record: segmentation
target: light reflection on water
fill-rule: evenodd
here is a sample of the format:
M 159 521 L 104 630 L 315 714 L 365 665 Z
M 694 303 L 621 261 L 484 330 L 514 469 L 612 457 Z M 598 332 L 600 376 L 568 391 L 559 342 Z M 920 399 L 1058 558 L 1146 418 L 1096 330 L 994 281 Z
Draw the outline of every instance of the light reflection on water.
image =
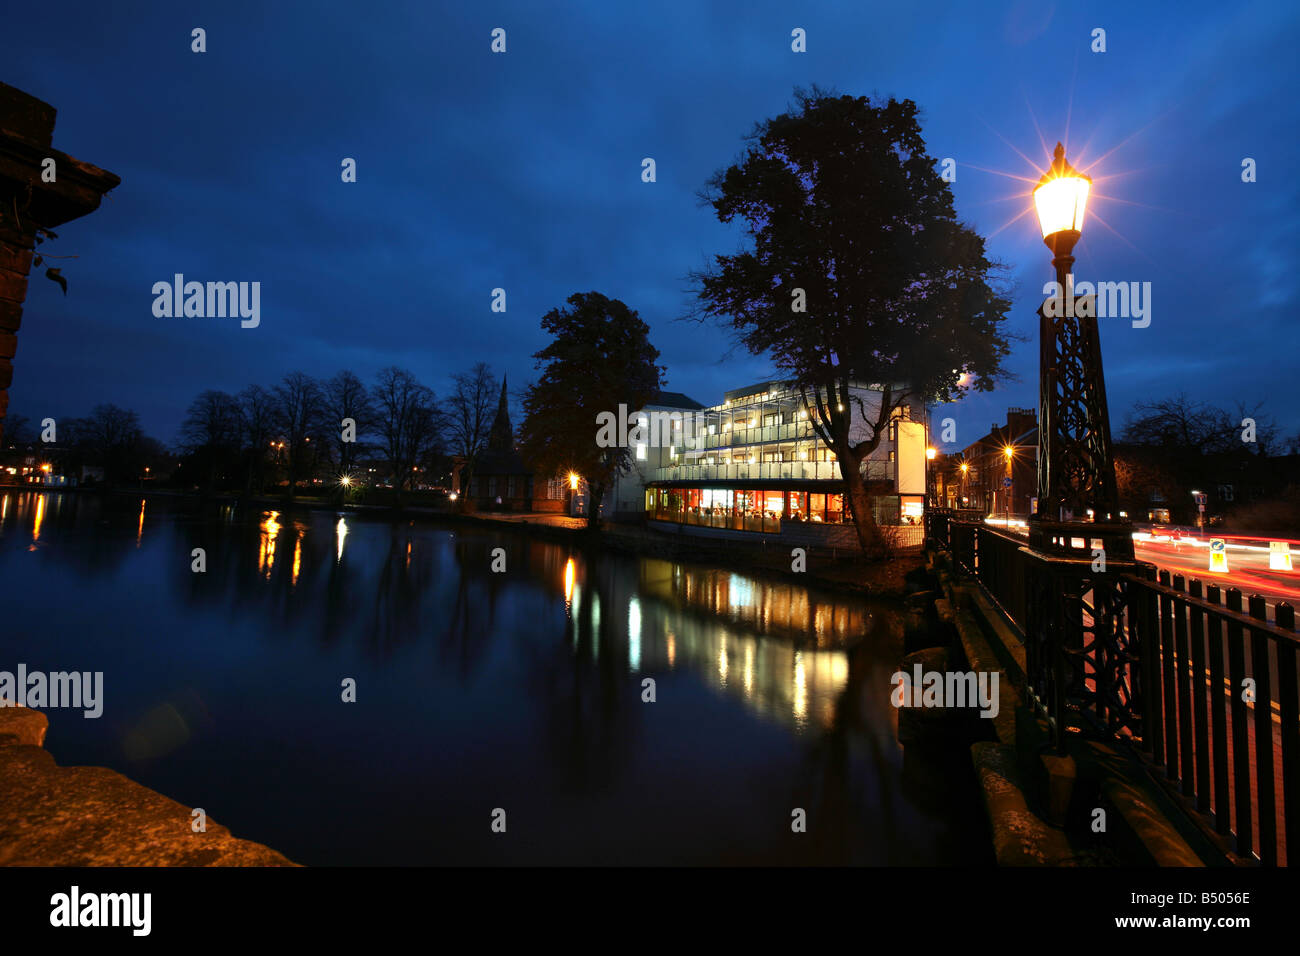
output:
M 0 577 L 29 598 L 0 637 L 0 663 L 105 671 L 106 719 L 86 722 L 52 712 L 48 745 L 61 762 L 110 765 L 181 801 L 207 806 L 218 821 L 308 863 L 647 862 L 938 862 L 965 857 L 951 848 L 953 824 L 905 793 L 888 677 L 898 659 L 897 620 L 886 608 L 789 584 L 670 561 L 583 552 L 521 536 L 330 513 L 218 507 L 152 497 L 137 513 L 134 498 L 6 492 L 0 502 Z M 483 806 L 516 806 L 535 827 L 519 845 L 479 842 L 475 820 Z M 838 838 L 803 846 L 785 838 L 791 806 L 836 808 Z M 358 704 L 341 705 L 337 689 L 344 676 L 357 680 Z M 490 571 L 495 547 L 506 549 L 508 573 Z M 192 573 L 190 551 L 205 548 L 207 572 Z M 437 821 L 419 836 L 403 821 L 414 816 Z M 655 704 L 642 703 L 646 678 L 657 682 Z

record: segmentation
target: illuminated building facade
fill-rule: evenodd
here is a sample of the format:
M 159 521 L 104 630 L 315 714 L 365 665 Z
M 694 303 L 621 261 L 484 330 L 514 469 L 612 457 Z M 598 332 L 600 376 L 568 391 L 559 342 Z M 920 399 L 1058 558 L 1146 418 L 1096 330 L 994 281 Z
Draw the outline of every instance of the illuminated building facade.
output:
M 799 390 L 775 381 L 729 391 L 720 405 L 704 408 L 657 406 L 680 413 L 658 429 L 650 429 L 648 440 L 633 442 L 632 470 L 620 480 L 617 496 L 619 511 L 641 511 L 652 521 L 737 532 L 784 533 L 794 528 L 828 527 L 852 522 L 844 498 L 845 488 L 835 456 L 815 432 Z M 925 430 L 920 402 L 899 409 L 878 446 L 862 465 L 879 524 L 898 524 L 921 514 L 925 489 Z M 860 441 L 871 433 L 858 401 L 870 416 L 879 408 L 880 392 L 865 388 L 853 388 L 849 438 Z

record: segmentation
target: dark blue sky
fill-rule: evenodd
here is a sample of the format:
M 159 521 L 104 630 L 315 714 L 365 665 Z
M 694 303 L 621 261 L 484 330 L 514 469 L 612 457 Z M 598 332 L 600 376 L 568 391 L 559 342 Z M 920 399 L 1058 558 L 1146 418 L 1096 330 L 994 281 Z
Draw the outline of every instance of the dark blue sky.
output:
M 650 325 L 672 388 L 711 405 L 728 389 L 768 377 L 768 363 L 735 350 L 724 331 L 677 321 L 689 305 L 687 274 L 740 240 L 695 199 L 707 177 L 736 158 L 754 122 L 785 110 L 796 84 L 916 100 L 931 156 L 957 159 L 957 211 L 981 232 L 1018 286 L 1010 328 L 1031 334 L 1050 260 L 1031 213 L 1000 229 L 1030 204 L 1023 176 L 1036 178 L 1057 139 L 1066 139 L 1069 159 L 1098 180 L 1075 270 L 1079 279 L 1152 282 L 1151 327 L 1102 320 L 1107 379 L 1116 427 L 1133 400 L 1185 391 L 1197 399 L 1263 401 L 1289 434 L 1298 428 L 1295 252 L 1300 246 L 1296 57 L 1300 10 L 1294 2 L 1057 4 L 1043 1 L 930 5 L 858 3 L 238 3 L 23 4 L 10 11 L 0 45 L 1 79 L 56 106 L 55 146 L 116 173 L 124 180 L 96 214 L 58 230 L 70 294 L 34 276 L 19 341 L 10 407 L 31 417 L 79 415 L 105 399 L 138 410 L 148 431 L 170 441 L 190 399 L 202 389 L 273 383 L 293 368 L 324 376 L 346 367 L 368 379 L 385 364 L 406 365 L 443 393 L 449 375 L 482 359 L 520 385 L 534 373 L 531 354 L 544 345 L 538 319 L 574 291 L 596 290 L 628 302 Z M 262 282 L 261 327 L 241 330 L 236 319 L 155 319 L 151 286 L 179 272 L 192 279 Z M 1036 406 L 1037 345 L 1018 342 L 1010 367 L 1020 379 L 941 411 L 958 421 L 958 445 L 976 439 L 1011 406 Z M 340 182 L 342 157 L 358 160 L 358 183 Z M 206 28 L 208 53 L 190 53 L 190 30 Z M 489 52 L 492 28 L 507 29 L 508 53 Z M 491 289 L 507 288 L 508 313 L 490 312 Z M 656 158 L 658 182 L 641 183 L 641 159 Z M 807 54 L 790 51 L 793 28 L 807 30 Z M 1258 182 L 1241 182 L 1242 158 L 1257 160 Z M 1107 53 L 1090 52 L 1093 28 L 1105 28 Z

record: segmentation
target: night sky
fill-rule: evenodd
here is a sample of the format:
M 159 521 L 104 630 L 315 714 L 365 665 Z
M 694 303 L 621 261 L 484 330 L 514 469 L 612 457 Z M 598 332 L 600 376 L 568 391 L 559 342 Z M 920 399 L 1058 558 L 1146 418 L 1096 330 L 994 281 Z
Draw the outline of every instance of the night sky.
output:
M 189 401 L 203 389 L 275 383 L 291 369 L 326 376 L 347 367 L 368 381 L 381 366 L 405 365 L 443 394 L 451 374 L 484 360 L 519 386 L 535 374 L 531 354 L 544 345 L 539 318 L 575 291 L 596 290 L 629 303 L 648 322 L 671 388 L 713 405 L 725 390 L 766 379 L 772 366 L 733 347 L 726 331 L 679 321 L 691 304 L 688 274 L 739 245 L 739 228 L 721 226 L 696 195 L 711 173 L 735 160 L 753 123 L 785 110 L 797 85 L 916 100 L 930 155 L 957 160 L 956 205 L 1016 285 L 1010 328 L 1029 335 L 1051 268 L 1027 195 L 1060 138 L 1072 163 L 1094 176 L 1096 193 L 1075 264 L 1077 279 L 1152 282 L 1152 324 L 1141 330 L 1118 318 L 1100 324 L 1115 427 L 1133 401 L 1179 393 L 1226 403 L 1263 401 L 1288 435 L 1298 430 L 1295 252 L 1300 246 L 1296 61 L 1300 8 L 1295 2 L 1076 5 L 1046 2 L 945 4 L 847 3 L 234 3 L 221 3 L 17 4 L 6 12 L 0 78 L 58 108 L 54 146 L 123 178 L 97 213 L 59 229 L 68 293 L 33 275 L 15 365 L 10 410 L 35 419 L 83 414 L 103 400 L 138 410 L 147 432 L 171 442 Z M 242 330 L 237 319 L 154 317 L 152 285 L 179 272 L 196 281 L 261 281 L 261 327 Z M 1018 342 L 1009 368 L 1019 379 L 939 412 L 957 418 L 959 446 L 978 438 L 1012 406 L 1037 406 L 1037 344 Z M 357 159 L 358 183 L 340 182 L 342 158 Z M 492 288 L 507 289 L 508 313 L 490 312 Z M 507 53 L 490 52 L 492 28 L 507 29 Z M 191 28 L 207 30 L 207 53 L 191 53 Z M 641 182 L 642 158 L 657 160 L 657 183 Z M 791 52 L 793 28 L 807 30 L 807 53 Z M 1256 160 L 1258 182 L 1242 183 L 1243 158 Z M 1106 53 L 1090 52 L 1095 27 L 1106 29 Z

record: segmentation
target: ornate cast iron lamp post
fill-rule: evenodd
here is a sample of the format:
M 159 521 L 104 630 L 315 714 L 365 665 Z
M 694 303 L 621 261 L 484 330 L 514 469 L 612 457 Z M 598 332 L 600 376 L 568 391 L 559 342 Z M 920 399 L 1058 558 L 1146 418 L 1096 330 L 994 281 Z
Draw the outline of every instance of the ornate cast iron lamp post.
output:
M 1096 316 L 1091 302 L 1075 302 L 1072 293 L 1073 249 L 1081 234 L 1092 180 L 1071 167 L 1059 142 L 1050 168 L 1032 193 L 1045 244 L 1052 250 L 1058 292 L 1040 307 L 1040 390 L 1038 440 L 1037 510 L 1029 519 L 1027 636 L 1031 690 L 1049 717 L 1058 750 L 1063 750 L 1067 711 L 1082 709 L 1113 730 L 1121 726 L 1140 734 L 1139 680 L 1135 649 L 1130 647 L 1123 619 L 1125 596 L 1121 574 L 1136 570 L 1130 524 L 1119 515 L 1109 422 Z

